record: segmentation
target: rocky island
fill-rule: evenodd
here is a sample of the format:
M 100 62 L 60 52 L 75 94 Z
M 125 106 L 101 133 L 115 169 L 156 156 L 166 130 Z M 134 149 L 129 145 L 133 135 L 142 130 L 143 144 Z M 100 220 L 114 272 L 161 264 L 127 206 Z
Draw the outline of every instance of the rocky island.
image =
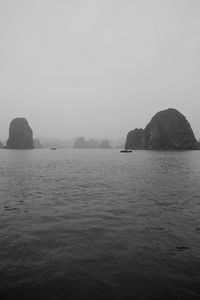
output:
M 24 118 L 16 118 L 10 123 L 9 132 L 9 137 L 7 141 L 6 148 L 9 149 L 33 149 L 34 147 L 33 134 L 32 130 L 29 125 L 26 119 Z
M 143 134 L 144 130 L 143 129 L 139 129 L 137 128 L 129 132 L 127 136 L 125 145 L 125 149 L 132 149 L 139 150 L 143 148 Z
M 126 139 L 125 147 L 126 149 L 139 150 L 143 149 L 146 150 L 195 150 L 200 149 L 200 146 L 195 137 L 192 129 L 189 123 L 185 117 L 178 110 L 171 108 L 161 111 L 154 115 L 150 122 L 147 125 L 144 130 L 142 129 L 135 129 L 129 132 Z

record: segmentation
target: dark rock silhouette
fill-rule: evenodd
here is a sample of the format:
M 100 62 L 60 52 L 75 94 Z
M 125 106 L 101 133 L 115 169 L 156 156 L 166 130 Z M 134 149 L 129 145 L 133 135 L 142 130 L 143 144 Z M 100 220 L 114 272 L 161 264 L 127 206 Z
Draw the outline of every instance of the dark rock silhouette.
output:
M 33 140 L 33 134 L 32 130 L 29 125 L 26 119 L 24 118 L 16 118 L 10 123 L 9 134 L 9 139 L 8 137 L 6 148 L 9 149 L 33 149 L 34 145 Z
M 42 144 L 41 144 L 39 139 L 34 139 L 33 141 L 34 145 L 34 149 L 38 149 L 42 148 Z
M 111 149 L 112 148 L 108 140 L 102 140 L 100 143 L 98 148 L 103 149 Z
M 139 133 L 138 130 L 131 131 L 127 136 L 126 145 L 129 149 L 135 149 L 158 150 L 195 150 L 199 149 L 199 144 L 196 139 L 189 123 L 183 115 L 179 111 L 175 109 L 169 108 L 169 109 L 161 111 L 155 114 L 144 130 Z M 142 143 L 140 143 L 142 139 Z
M 150 149 L 154 150 L 158 149 L 165 150 L 193 150 L 198 149 L 198 143 L 195 137 L 191 127 L 189 123 L 186 119 L 178 110 L 170 108 L 166 110 L 161 111 L 154 116 L 150 122 L 146 127 L 144 131 L 144 145 L 143 145 L 145 149 Z
M 143 129 L 139 129 L 137 128 L 133 130 L 128 133 L 127 136 L 125 145 L 125 149 L 132 149 L 139 150 L 143 148 L 143 135 L 144 131 Z

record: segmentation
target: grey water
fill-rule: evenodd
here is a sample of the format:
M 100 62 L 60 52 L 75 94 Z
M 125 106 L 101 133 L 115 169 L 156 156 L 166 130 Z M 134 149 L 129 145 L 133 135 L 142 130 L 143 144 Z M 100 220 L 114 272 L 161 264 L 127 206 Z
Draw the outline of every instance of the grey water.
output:
M 79 300 L 106 299 L 200 299 L 200 151 L 134 151 L 130 153 L 121 153 L 117 150 L 74 150 L 64 149 L 55 151 L 47 150 L 0 150 L 0 299 L 27 299 L 31 300 L 50 299 L 74 299 Z

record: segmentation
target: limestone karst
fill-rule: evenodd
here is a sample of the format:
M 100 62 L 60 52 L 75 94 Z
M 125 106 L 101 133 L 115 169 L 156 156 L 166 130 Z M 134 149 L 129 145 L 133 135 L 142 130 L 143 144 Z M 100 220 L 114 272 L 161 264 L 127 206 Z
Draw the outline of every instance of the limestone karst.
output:
M 32 129 L 30 127 L 26 119 L 24 118 L 16 118 L 10 123 L 9 132 L 9 137 L 7 141 L 6 148 L 9 149 L 32 149 L 34 148 L 33 135 Z
M 194 150 L 199 149 L 199 144 L 196 139 L 193 132 L 192 128 L 187 120 L 179 111 L 175 109 L 170 108 L 165 110 L 161 111 L 154 115 L 150 122 L 147 125 L 144 130 L 140 129 L 136 129 L 128 133 L 125 145 L 126 149 L 135 149 L 158 150 Z

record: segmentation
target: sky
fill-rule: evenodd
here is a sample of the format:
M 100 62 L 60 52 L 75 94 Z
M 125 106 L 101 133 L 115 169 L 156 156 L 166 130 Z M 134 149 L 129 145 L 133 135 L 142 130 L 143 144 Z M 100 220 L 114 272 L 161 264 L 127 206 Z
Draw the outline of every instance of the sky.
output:
M 185 115 L 192 127 L 196 137 L 200 137 L 200 0 L 194 0 L 12 0 L 0 0 L 0 139 L 7 139 L 10 121 L 16 117 L 25 117 L 33 130 L 34 136 L 43 136 L 66 139 L 76 136 L 107 138 L 118 138 L 125 137 L 127 132 L 135 128 L 144 128 L 156 112 L 170 107 L 175 108 Z

